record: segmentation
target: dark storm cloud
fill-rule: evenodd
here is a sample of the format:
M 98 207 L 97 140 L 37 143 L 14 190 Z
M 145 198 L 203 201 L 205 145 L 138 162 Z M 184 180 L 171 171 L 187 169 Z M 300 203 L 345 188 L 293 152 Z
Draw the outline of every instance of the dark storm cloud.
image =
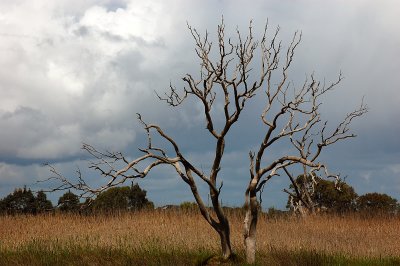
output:
M 290 78 L 297 87 L 312 73 L 329 84 L 342 71 L 345 78 L 335 91 L 323 100 L 323 116 L 334 126 L 359 104 L 363 95 L 370 108 L 370 113 L 354 123 L 353 130 L 359 137 L 326 151 L 323 156 L 332 170 L 349 176 L 348 180 L 359 193 L 376 190 L 389 193 L 393 196 L 400 195 L 399 175 L 400 171 L 398 133 L 400 129 L 397 122 L 400 111 L 399 77 L 400 63 L 394 57 L 400 53 L 400 34 L 398 30 L 400 4 L 396 1 L 375 2 L 371 1 L 262 1 L 188 1 L 140 1 L 106 0 L 66 1 L 38 1 L 0 2 L 0 8 L 7 11 L 0 14 L 0 113 L 1 133 L 0 154 L 2 162 L 0 184 L 9 188 L 48 175 L 39 165 L 40 160 L 56 162 L 61 169 L 71 174 L 84 156 L 79 148 L 82 142 L 88 142 L 102 148 L 122 150 L 129 155 L 136 155 L 137 147 L 145 145 L 145 135 L 134 115 L 139 111 L 147 121 L 161 124 L 169 134 L 175 137 L 185 152 L 207 171 L 213 150 L 214 139 L 207 135 L 200 105 L 190 101 L 178 110 L 158 101 L 154 91 L 162 94 L 170 83 L 182 88 L 181 78 L 185 73 L 197 74 L 199 64 L 194 51 L 194 43 L 186 27 L 186 20 L 203 34 L 207 28 L 212 38 L 223 14 L 228 35 L 235 35 L 236 27 L 246 31 L 250 19 L 254 19 L 254 31 L 258 37 L 268 17 L 271 35 L 277 24 L 281 25 L 282 45 L 287 45 L 294 31 L 301 30 L 304 36 L 296 54 Z M 255 149 L 264 131 L 263 125 L 258 122 L 263 105 L 262 92 L 243 114 L 242 121 L 230 131 L 221 177 L 224 181 L 223 200 L 228 204 L 242 205 L 243 197 L 243 185 L 248 181 L 248 152 Z M 191 200 L 190 191 L 168 170 L 155 172 L 149 179 L 140 181 L 156 203 L 169 202 L 180 203 L 180 191 L 186 191 L 182 200 Z M 278 178 L 271 180 L 264 194 L 264 206 L 284 207 L 286 195 L 280 191 L 287 185 L 287 180 Z M 280 143 L 271 151 L 269 159 L 287 150 L 286 143 Z M 3 189 L 0 196 L 9 192 Z M 203 195 L 208 192 L 202 187 Z

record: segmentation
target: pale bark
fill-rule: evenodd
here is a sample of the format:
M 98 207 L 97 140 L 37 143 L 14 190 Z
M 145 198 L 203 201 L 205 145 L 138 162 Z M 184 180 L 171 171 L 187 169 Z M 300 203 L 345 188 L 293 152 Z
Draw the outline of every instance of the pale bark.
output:
M 256 194 L 252 193 L 249 198 L 249 202 L 246 205 L 246 213 L 244 221 L 244 242 L 246 258 L 247 263 L 252 264 L 255 262 L 256 254 L 256 242 L 257 226 L 259 211 L 259 204 L 257 200 Z

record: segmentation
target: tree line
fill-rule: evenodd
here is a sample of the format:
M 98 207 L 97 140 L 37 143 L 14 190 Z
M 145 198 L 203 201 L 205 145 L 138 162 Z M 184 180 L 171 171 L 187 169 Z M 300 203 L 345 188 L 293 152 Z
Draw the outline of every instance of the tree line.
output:
M 55 207 L 48 199 L 46 193 L 42 190 L 35 193 L 27 187 L 15 189 L 12 193 L 0 200 L 0 214 L 36 214 L 59 211 L 59 212 L 90 213 L 124 211 L 135 211 L 144 209 L 154 209 L 154 203 L 147 198 L 147 193 L 137 183 L 130 186 L 116 187 L 110 188 L 100 194 L 93 200 L 87 200 L 81 203 L 79 196 L 70 191 L 68 191 L 59 198 Z M 391 215 L 400 213 L 400 205 L 396 199 L 386 194 L 374 192 L 358 196 L 353 187 L 344 182 L 340 184 L 335 184 L 335 182 L 319 178 L 314 188 L 309 187 L 310 200 L 314 205 L 315 209 L 319 212 L 338 214 L 350 213 L 383 214 L 389 214 Z M 289 214 L 302 213 L 295 206 L 301 205 L 301 199 L 295 195 L 295 186 L 291 184 L 288 190 L 284 190 L 289 194 L 286 207 Z M 167 205 L 166 209 L 179 209 L 187 211 L 198 211 L 197 203 L 191 202 L 183 202 L 179 206 Z M 273 216 L 282 214 L 284 212 L 270 207 L 267 212 Z M 304 182 L 303 176 L 299 175 L 295 180 L 295 184 L 298 185 Z M 224 207 L 225 209 L 235 211 L 243 211 L 243 208 L 232 208 Z M 306 181 L 310 181 L 311 177 L 308 176 Z
M 293 212 L 302 214 L 306 213 L 325 212 L 341 214 L 354 212 L 394 214 L 398 214 L 400 211 L 400 205 L 395 198 L 383 193 L 378 193 L 376 192 L 359 195 L 355 192 L 353 187 L 343 181 L 338 183 L 317 177 L 313 179 L 309 174 L 308 176 L 300 175 L 290 185 L 288 190 L 284 190 L 288 195 L 287 208 Z M 306 186 L 305 190 L 307 193 L 298 193 L 299 189 Z M 305 194 L 309 197 L 304 197 Z
M 18 188 L 4 198 L 0 200 L 0 214 L 6 214 L 10 215 L 19 214 L 32 214 L 32 215 L 49 212 L 59 212 L 90 213 L 124 211 L 133 211 L 140 210 L 144 208 L 154 208 L 153 202 L 149 201 L 146 195 L 147 193 L 145 190 L 141 189 L 139 185 L 131 183 L 131 186 L 115 187 L 109 189 L 101 193 L 94 199 L 87 200 L 81 204 L 79 196 L 70 191 L 68 191 L 59 198 L 56 206 L 53 206 L 52 201 L 48 200 L 45 192 L 41 190 L 35 193 L 30 189 L 25 186 L 24 188 Z

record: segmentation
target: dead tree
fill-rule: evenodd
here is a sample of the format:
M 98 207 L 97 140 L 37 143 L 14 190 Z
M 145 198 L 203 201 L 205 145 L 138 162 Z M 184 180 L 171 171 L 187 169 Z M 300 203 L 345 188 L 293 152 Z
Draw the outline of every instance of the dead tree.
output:
M 315 177 L 308 174 L 307 167 L 303 167 L 303 174 L 301 175 L 296 179 L 293 176 L 285 166 L 283 169 L 286 174 L 291 182 L 291 186 L 294 191 L 290 191 L 286 189 L 282 190 L 289 195 L 288 204 L 293 214 L 297 214 L 301 216 L 301 217 L 305 217 L 309 214 L 315 214 L 318 208 L 312 198 L 315 191 L 315 187 L 318 183 Z M 303 175 L 306 173 L 306 176 Z
M 289 100 L 288 70 L 293 58 L 294 52 L 301 39 L 301 34 L 295 33 L 292 41 L 287 49 L 283 49 L 281 43 L 277 39 L 279 27 L 267 38 L 268 23 L 265 27 L 260 39 L 256 40 L 253 35 L 253 28 L 251 22 L 245 37 L 238 29 L 235 40 L 225 37 L 225 26 L 223 22 L 217 28 L 217 43 L 213 46 L 207 31 L 203 36 L 194 28 L 188 25 L 189 30 L 195 42 L 195 50 L 200 63 L 200 70 L 198 78 L 188 73 L 182 78 L 186 86 L 181 91 L 170 85 L 168 92 L 158 98 L 174 107 L 180 106 L 189 97 L 202 104 L 207 132 L 216 140 L 210 169 L 205 170 L 197 166 L 195 162 L 190 161 L 181 149 L 177 141 L 156 124 L 149 124 L 138 114 L 138 118 L 147 133 L 147 146 L 138 150 L 142 155 L 130 161 L 123 153 L 102 152 L 87 144 L 82 146 L 95 160 L 89 165 L 109 181 L 101 188 L 91 188 L 78 170 L 78 182 L 72 182 L 50 166 L 54 176 L 49 179 L 57 179 L 62 184 L 53 190 L 74 189 L 81 191 L 81 197 L 91 197 L 111 187 L 119 185 L 133 178 L 144 178 L 156 167 L 163 165 L 171 166 L 181 178 L 190 188 L 203 217 L 219 235 L 223 258 L 230 258 L 233 254 L 230 237 L 230 225 L 221 205 L 220 195 L 223 184 L 218 179 L 225 148 L 225 140 L 232 126 L 236 123 L 248 102 L 260 91 L 265 91 L 267 105 L 262 115 L 262 120 L 266 126 L 266 133 L 257 153 L 250 153 L 250 182 L 246 192 L 246 203 L 247 209 L 244 238 L 249 262 L 254 262 L 255 246 L 255 237 L 259 203 L 256 196 L 268 180 L 281 169 L 296 164 L 305 164 L 314 171 L 324 168 L 326 166 L 315 161 L 322 148 L 343 138 L 339 132 L 328 138 L 323 137 L 315 158 L 289 155 L 279 158 L 265 167 L 263 157 L 269 147 L 282 138 L 294 138 L 300 132 L 311 132 L 311 128 L 318 124 L 318 98 L 330 90 L 342 79 L 340 75 L 338 82 L 321 89 L 319 83 L 312 78 L 298 91 L 293 94 L 293 98 Z M 208 186 L 212 209 L 206 207 L 204 200 L 198 191 L 198 182 L 203 182 Z M 306 115 L 307 119 L 302 125 L 296 124 L 296 114 Z M 276 136 L 278 121 L 283 118 L 287 119 L 284 127 Z M 276 87 L 271 78 L 282 74 L 281 80 Z M 158 137 L 162 146 L 154 146 L 152 139 Z M 276 104 L 280 107 L 275 115 L 271 116 Z M 222 111 L 222 123 L 217 122 L 220 116 Z M 260 66 L 255 58 L 260 55 Z M 285 60 L 282 68 L 281 57 Z M 223 106 L 220 111 L 216 106 Z M 213 47 L 217 48 L 215 53 Z

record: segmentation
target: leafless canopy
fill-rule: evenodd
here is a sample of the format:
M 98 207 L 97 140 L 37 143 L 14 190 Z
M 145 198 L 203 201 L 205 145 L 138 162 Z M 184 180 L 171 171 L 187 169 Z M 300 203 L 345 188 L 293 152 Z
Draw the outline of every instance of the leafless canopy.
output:
M 261 191 L 266 182 L 280 171 L 297 163 L 311 168 L 310 173 L 323 169 L 327 171 L 325 165 L 317 161 L 322 149 L 339 141 L 354 136 L 349 131 L 349 126 L 352 120 L 366 112 L 366 107 L 363 103 L 357 110 L 348 114 L 342 122 L 332 132 L 327 129 L 327 122 L 322 122 L 319 110 L 321 97 L 333 89 L 342 79 L 341 73 L 336 81 L 327 85 L 316 80 L 313 75 L 306 79 L 300 88 L 295 88 L 288 79 L 289 69 L 292 63 L 295 51 L 301 40 L 302 34 L 296 31 L 288 46 L 284 48 L 278 39 L 279 27 L 269 36 L 268 22 L 265 27 L 260 39 L 255 39 L 251 21 L 245 37 L 238 29 L 234 40 L 225 36 L 225 26 L 223 20 L 217 30 L 217 44 L 212 44 L 208 31 L 202 36 L 195 28 L 187 25 L 195 43 L 195 50 L 200 63 L 200 71 L 198 78 L 188 73 L 182 78 L 186 86 L 181 90 L 170 85 L 168 92 L 162 95 L 157 95 L 159 99 L 174 107 L 179 106 L 190 97 L 201 104 L 204 114 L 207 132 L 215 139 L 215 147 L 210 169 L 203 171 L 187 158 L 176 141 L 156 124 L 148 124 L 139 113 L 138 118 L 147 133 L 147 145 L 139 150 L 141 155 L 133 159 L 129 159 L 121 153 L 102 152 L 87 144 L 82 147 L 96 160 L 90 163 L 90 167 L 107 179 L 107 184 L 98 188 L 90 188 L 78 171 L 78 183 L 72 183 L 50 166 L 54 176 L 62 184 L 55 189 L 67 189 L 72 188 L 81 191 L 83 196 L 92 196 L 110 187 L 119 185 L 132 178 L 144 178 L 154 168 L 160 165 L 170 165 L 190 188 L 202 214 L 206 220 L 220 235 L 223 254 L 227 258 L 231 253 L 229 234 L 229 224 L 221 206 L 219 197 L 223 183 L 217 183 L 225 148 L 225 138 L 231 128 L 238 120 L 247 103 L 259 92 L 264 94 L 266 106 L 261 112 L 261 120 L 265 127 L 265 134 L 256 152 L 250 152 L 250 181 L 246 191 L 246 203 L 249 208 L 257 206 L 256 194 Z M 295 153 L 280 157 L 267 164 L 264 156 L 269 147 L 284 138 L 291 140 Z M 205 182 L 208 186 L 213 209 L 207 209 L 196 185 L 199 180 Z M 216 102 L 222 106 L 222 124 L 216 122 Z M 163 141 L 160 147 L 154 145 L 152 140 L 155 136 Z

